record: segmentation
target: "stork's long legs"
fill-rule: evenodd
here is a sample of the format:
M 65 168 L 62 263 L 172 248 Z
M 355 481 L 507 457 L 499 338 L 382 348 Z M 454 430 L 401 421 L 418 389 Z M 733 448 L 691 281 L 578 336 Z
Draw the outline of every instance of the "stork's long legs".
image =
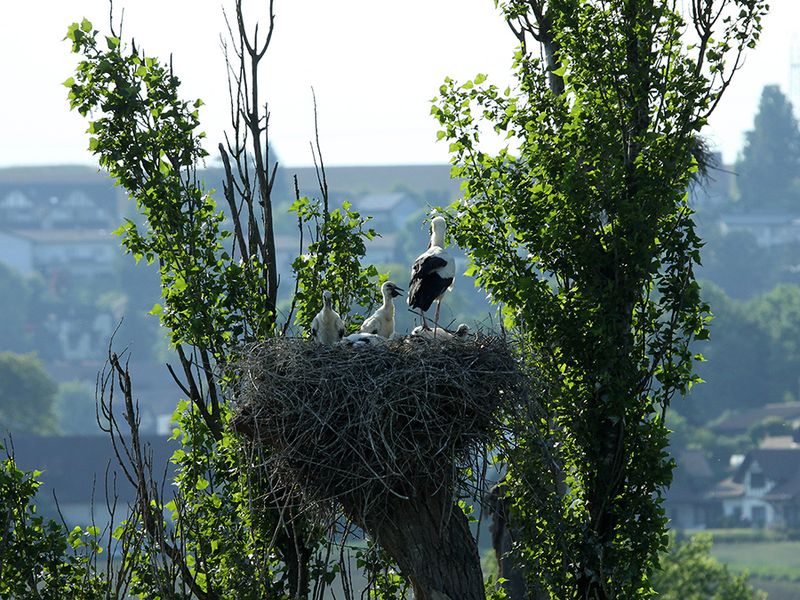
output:
M 441 299 L 438 299 L 434 317 L 434 332 L 438 326 L 441 306 Z M 419 314 L 422 319 L 423 329 L 430 330 L 430 328 L 427 322 L 425 315 L 425 311 L 420 309 Z

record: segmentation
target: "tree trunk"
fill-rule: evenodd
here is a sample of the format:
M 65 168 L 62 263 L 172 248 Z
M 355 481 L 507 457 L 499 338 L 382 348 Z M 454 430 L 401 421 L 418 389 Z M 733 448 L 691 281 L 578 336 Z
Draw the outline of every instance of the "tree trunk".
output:
M 522 573 L 510 554 L 512 550 L 513 540 L 512 530 L 509 521 L 510 503 L 502 486 L 496 485 L 491 490 L 487 498 L 486 507 L 491 517 L 491 526 L 492 544 L 498 565 L 498 578 L 506 579 L 502 586 L 509 600 L 526 600 L 527 596 L 525 581 Z M 538 600 L 545 597 L 535 590 L 531 598 Z
M 420 489 L 415 497 L 405 500 L 395 497 L 390 498 L 381 514 L 354 515 L 357 521 L 396 562 L 402 573 L 408 577 L 412 584 L 415 600 L 485 600 L 485 595 L 478 551 L 466 517 L 444 489 L 430 493 Z
M 309 597 L 310 588 L 308 579 L 309 565 L 312 553 L 301 533 L 304 528 L 301 520 L 298 525 L 290 521 L 280 526 L 280 532 L 276 539 L 276 546 L 280 553 L 285 564 L 290 597 L 294 600 L 305 600 Z

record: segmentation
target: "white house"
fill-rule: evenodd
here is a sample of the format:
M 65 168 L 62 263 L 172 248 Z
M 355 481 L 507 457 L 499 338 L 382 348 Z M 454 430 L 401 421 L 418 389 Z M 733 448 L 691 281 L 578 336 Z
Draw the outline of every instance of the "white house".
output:
M 767 439 L 761 447 L 748 453 L 731 478 L 722 482 L 709 494 L 709 498 L 721 501 L 724 514 L 729 521 L 760 527 L 782 526 L 793 527 L 800 525 L 800 447 L 789 438 Z
M 397 231 L 415 212 L 419 211 L 422 206 L 406 193 L 402 192 L 392 192 L 390 193 L 381 193 L 369 194 L 353 201 L 354 208 L 363 216 L 369 216 L 373 217 L 372 225 L 379 233 L 384 234 Z

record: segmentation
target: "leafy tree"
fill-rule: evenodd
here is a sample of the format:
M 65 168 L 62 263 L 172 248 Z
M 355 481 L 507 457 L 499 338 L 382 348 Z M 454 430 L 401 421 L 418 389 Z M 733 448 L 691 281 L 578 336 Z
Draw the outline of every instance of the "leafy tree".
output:
M 723 289 L 728 296 L 739 299 L 747 299 L 771 289 L 779 279 L 780 274 L 775 271 L 786 264 L 776 256 L 777 248 L 771 249 L 760 247 L 753 235 L 747 232 L 735 232 L 723 234 L 716 227 L 704 234 L 703 265 L 698 271 L 698 278 L 712 282 Z
M 695 425 L 702 425 L 720 416 L 727 410 L 742 410 L 767 402 L 764 392 L 765 381 L 764 374 L 769 368 L 768 336 L 748 310 L 745 303 L 730 298 L 718 287 L 709 283 L 703 283 L 702 294 L 705 301 L 713 307 L 714 320 L 710 323 L 710 340 L 704 346 L 703 353 L 706 360 L 697 367 L 697 373 L 707 383 L 693 388 L 685 401 L 680 403 L 680 411 Z
M 7 351 L 22 353 L 34 351 L 43 358 L 54 355 L 56 346 L 53 342 L 52 331 L 48 330 L 48 321 L 51 314 L 66 304 L 63 300 L 52 293 L 38 274 L 26 275 L 19 273 L 4 263 L 0 263 L 0 351 Z
M 710 555 L 712 540 L 711 535 L 699 534 L 685 541 L 674 544 L 662 558 L 660 569 L 654 573 L 652 584 L 661 600 L 763 600 L 767 597 L 765 592 L 754 590 L 748 583 L 748 576 L 743 574 L 738 575 L 730 573 L 726 565 L 721 564 Z
M 520 444 L 506 455 L 510 467 L 504 488 L 513 501 L 519 562 L 527 573 L 530 589 L 544 588 L 545 596 L 561 598 L 629 598 L 650 596 L 648 577 L 664 547 L 666 522 L 661 502 L 672 477 L 664 415 L 674 394 L 684 394 L 695 381 L 689 341 L 705 337 L 707 312 L 693 275 L 701 247 L 687 202 L 687 186 L 705 161 L 698 135 L 730 81 L 745 49 L 756 44 L 767 5 L 761 1 L 728 0 L 696 2 L 683 14 L 674 1 L 510 0 L 498 3 L 521 44 L 514 60 L 516 82 L 505 90 L 487 82 L 485 74 L 462 84 L 447 79 L 433 108 L 452 153 L 453 175 L 464 179 L 464 200 L 452 207 L 452 234 L 471 259 L 470 274 L 504 309 L 507 324 L 519 329 L 528 349 L 528 362 L 549 380 L 551 391 L 540 414 L 519 431 Z M 486 130 L 508 141 L 499 152 L 488 152 L 481 143 Z M 699 35 L 699 44 L 686 47 L 681 40 L 688 23 Z
M 714 307 L 714 319 L 710 327 L 710 340 L 703 352 L 707 360 L 698 366 L 697 373 L 707 384 L 693 388 L 686 403 L 681 405 L 682 413 L 695 425 L 701 425 L 718 417 L 728 410 L 743 410 L 797 398 L 798 390 L 797 374 L 800 369 L 800 355 L 798 351 L 798 321 L 800 317 L 800 287 L 788 284 L 777 285 L 773 290 L 746 301 L 729 298 L 720 288 L 709 283 L 703 283 L 703 298 Z
M 740 201 L 745 209 L 766 212 L 781 210 L 800 210 L 800 129 L 793 113 L 791 104 L 777 85 L 769 85 L 764 87 L 752 130 L 746 133 L 745 145 L 737 167 L 739 174 L 738 185 L 741 196 Z
M 40 483 L 37 479 L 38 473 L 25 473 L 18 469 L 11 455 L 7 453 L 0 464 L 0 504 L 3 508 L 3 526 L 0 530 L 0 598 L 36 598 L 44 600 L 87 600 L 107 598 L 106 581 L 96 570 L 90 559 L 102 550 L 98 538 L 99 530 L 93 526 L 84 531 L 78 527 L 67 534 L 60 523 L 45 519 L 37 513 L 34 498 Z
M 352 304 L 371 308 L 374 300 L 374 282 L 383 283 L 388 277 L 380 276 L 374 265 L 362 269 L 361 259 L 366 253 L 366 241 L 373 239 L 378 235 L 373 229 L 366 227 L 367 221 L 346 202 L 340 207 L 330 211 L 326 191 L 322 200 L 300 197 L 289 209 L 297 214 L 301 227 L 306 224 L 314 228 L 314 240 L 309 243 L 307 251 L 296 258 L 292 265 L 296 278 L 296 286 L 292 306 L 298 306 L 296 324 L 304 331 L 308 331 L 315 316 L 321 308 L 320 300 L 324 289 L 339 290 L 337 307 L 342 314 L 347 314 Z M 346 324 L 350 330 L 356 330 L 363 320 L 363 316 Z M 354 237 L 354 231 L 359 233 Z
M 160 296 L 157 269 L 136 269 L 126 261 L 119 260 L 115 265 L 114 274 L 101 280 L 65 282 L 58 291 L 50 288 L 37 273 L 26 277 L 0 262 L 0 349 L 19 353 L 35 351 L 45 362 L 62 358 L 58 334 L 59 325 L 66 319 L 74 323 L 79 316 L 89 321 L 99 311 L 110 312 L 118 319 L 126 317 L 118 332 L 118 340 L 135 343 L 138 358 L 147 358 L 148 351 L 157 343 L 159 332 L 157 321 L 144 318 Z M 103 356 L 102 348 L 97 348 L 96 359 Z
M 219 209 L 213 190 L 205 189 L 195 170 L 205 155 L 198 130 L 200 101 L 186 102 L 179 97 L 180 82 L 169 67 L 122 42 L 114 32 L 103 39 L 87 20 L 72 25 L 66 35 L 81 58 L 75 76 L 67 81 L 71 106 L 90 119 L 90 147 L 110 174 L 127 191 L 143 218 L 127 220 L 118 231 L 126 250 L 137 260 L 158 266 L 163 301 L 152 308 L 169 334 L 180 368 L 169 368 L 185 399 L 177 405 L 175 435 L 183 444 L 171 460 L 178 466 L 173 498 L 165 497 L 140 442 L 131 373 L 123 358 L 112 352 L 101 382 L 101 411 L 105 426 L 119 445 L 120 426 L 116 414 L 124 416 L 132 438 L 124 453 L 127 478 L 138 492 L 131 517 L 113 534 L 127 550 L 117 580 L 143 597 L 252 598 L 307 598 L 313 583 L 317 592 L 331 582 L 330 537 L 310 525 L 293 507 L 292 491 L 264 479 L 228 425 L 231 413 L 227 400 L 237 384 L 230 363 L 248 343 L 287 333 L 296 315 L 301 326 L 321 307 L 320 289 L 329 288 L 340 306 L 374 301 L 377 289 L 374 269 L 361 268 L 365 240 L 373 236 L 366 219 L 348 209 L 329 211 L 324 168 L 317 143 L 321 199 L 310 199 L 295 193 L 301 235 L 309 230 L 309 239 L 301 240 L 296 295 L 287 315 L 279 315 L 272 195 L 278 167 L 269 156 L 268 119 L 259 95 L 259 65 L 269 46 L 274 20 L 270 4 L 268 35 L 246 31 L 241 4 L 237 2 L 229 51 L 239 62 L 229 65 L 233 131 L 219 150 L 224 173 L 222 194 L 227 211 Z M 162 515 L 172 513 L 169 528 Z M 114 407 L 122 397 L 123 410 Z
M 68 435 L 95 435 L 103 433 L 98 426 L 96 411 L 95 388 L 84 381 L 71 381 L 60 384 L 55 398 L 55 409 L 58 419 L 60 433 Z
M 757 447 L 764 438 L 774 436 L 793 436 L 792 426 L 782 418 L 773 416 L 764 419 L 748 428 L 747 435 L 750 439 L 754 447 Z
M 752 319 L 756 321 L 768 339 L 768 343 L 765 352 L 767 359 L 766 380 L 767 381 L 766 394 L 774 401 L 781 401 L 787 394 L 795 400 L 799 400 L 798 393 L 800 366 L 800 286 L 785 284 L 777 286 L 768 293 L 752 300 L 747 304 L 745 309 Z
M 159 326 L 158 320 L 151 317 L 149 313 L 155 304 L 162 301 L 158 266 L 141 260 L 138 264 L 127 256 L 118 256 L 114 263 L 116 281 L 115 290 L 107 293 L 96 300 L 97 307 L 112 311 L 118 328 L 115 334 L 115 342 L 130 346 L 139 361 L 151 359 L 156 356 L 156 350 L 165 333 Z
M 54 403 L 57 386 L 45 371 L 40 360 L 33 354 L 20 355 L 3 351 L 0 355 L 0 429 L 4 431 L 8 430 L 15 434 L 51 435 L 57 432 L 57 422 L 54 410 Z
M 18 352 L 30 351 L 31 334 L 28 329 L 30 325 L 29 310 L 29 298 L 30 292 L 27 280 L 4 263 L 0 262 L 0 298 L 2 302 L 0 306 L 0 340 L 2 340 L 2 350 Z

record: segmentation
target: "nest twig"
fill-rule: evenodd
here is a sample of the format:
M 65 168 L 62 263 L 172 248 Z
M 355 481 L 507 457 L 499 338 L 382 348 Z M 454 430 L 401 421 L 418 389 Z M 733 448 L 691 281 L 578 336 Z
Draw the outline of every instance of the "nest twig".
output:
M 511 346 L 505 338 L 481 335 L 468 340 L 441 341 L 413 337 L 364 348 L 328 347 L 300 339 L 274 338 L 246 348 L 238 362 L 239 386 L 233 426 L 256 445 L 268 476 L 286 489 L 295 489 L 305 505 L 329 501 L 340 502 L 351 517 L 380 509 L 388 499 L 411 497 L 447 486 L 455 489 L 462 467 L 473 465 L 500 429 L 503 410 L 526 401 L 527 381 L 517 366 Z

